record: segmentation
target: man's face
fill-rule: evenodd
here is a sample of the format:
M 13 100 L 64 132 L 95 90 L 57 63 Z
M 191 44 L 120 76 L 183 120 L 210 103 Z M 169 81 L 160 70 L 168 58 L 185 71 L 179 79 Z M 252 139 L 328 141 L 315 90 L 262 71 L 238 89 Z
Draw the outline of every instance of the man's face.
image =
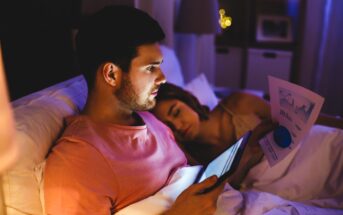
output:
M 158 89 L 161 84 L 165 83 L 166 79 L 160 68 L 160 64 L 162 63 L 162 54 L 159 46 L 157 43 L 155 44 L 142 45 L 137 48 L 137 56 L 131 62 L 130 70 L 126 73 L 124 72 L 122 76 L 122 81 L 119 89 L 115 93 L 118 99 L 129 108 L 135 111 L 143 111 L 148 110 L 154 107 L 156 102 L 155 99 Z

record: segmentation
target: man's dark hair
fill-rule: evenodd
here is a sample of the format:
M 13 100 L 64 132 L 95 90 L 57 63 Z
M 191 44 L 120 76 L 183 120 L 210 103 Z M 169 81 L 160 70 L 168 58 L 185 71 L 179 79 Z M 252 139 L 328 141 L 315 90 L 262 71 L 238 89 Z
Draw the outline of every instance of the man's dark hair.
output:
M 137 56 L 137 47 L 141 45 L 154 43 L 163 40 L 165 35 L 158 22 L 151 17 L 147 13 L 132 7 L 121 5 L 117 5 L 115 6 L 108 6 L 87 18 L 81 23 L 78 34 L 76 38 L 77 54 L 81 71 L 86 79 L 89 89 L 93 88 L 97 68 L 103 63 L 107 61 L 114 63 L 125 72 L 129 71 L 131 60 Z
M 171 83 L 166 83 L 162 85 L 161 85 L 159 89 L 158 94 L 156 98 L 157 103 L 164 100 L 176 99 L 181 101 L 183 102 L 196 112 L 199 116 L 201 120 L 206 120 L 210 117 L 208 116 L 210 111 L 207 105 L 202 105 L 196 97 L 191 93 L 183 89 L 182 88 Z

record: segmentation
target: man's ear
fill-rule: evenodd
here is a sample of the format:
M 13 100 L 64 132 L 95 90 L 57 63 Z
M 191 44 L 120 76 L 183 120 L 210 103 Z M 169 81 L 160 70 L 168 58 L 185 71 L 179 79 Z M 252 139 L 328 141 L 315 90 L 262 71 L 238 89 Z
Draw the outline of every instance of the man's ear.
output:
M 102 71 L 102 75 L 105 81 L 109 84 L 114 87 L 118 85 L 119 81 L 119 73 L 121 72 L 119 68 L 115 64 L 111 63 L 105 63 L 103 66 Z

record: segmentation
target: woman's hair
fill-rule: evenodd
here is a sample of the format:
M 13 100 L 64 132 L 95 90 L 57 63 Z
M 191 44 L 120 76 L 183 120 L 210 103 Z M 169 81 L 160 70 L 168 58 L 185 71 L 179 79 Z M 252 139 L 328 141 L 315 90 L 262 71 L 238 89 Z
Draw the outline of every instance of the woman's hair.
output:
M 187 91 L 183 89 L 182 88 L 170 83 L 166 83 L 162 85 L 161 85 L 159 89 L 158 94 L 156 97 L 156 101 L 159 102 L 165 100 L 176 99 L 181 101 L 188 105 L 191 108 L 196 112 L 197 112 L 201 120 L 206 120 L 210 117 L 208 117 L 210 111 L 208 106 L 200 104 L 198 100 L 194 95 Z

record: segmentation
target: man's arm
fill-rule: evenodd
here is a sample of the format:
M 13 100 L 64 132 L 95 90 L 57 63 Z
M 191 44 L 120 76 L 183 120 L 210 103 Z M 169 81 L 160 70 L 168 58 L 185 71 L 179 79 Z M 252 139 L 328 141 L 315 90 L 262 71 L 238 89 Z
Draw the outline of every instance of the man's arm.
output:
M 44 189 L 45 205 L 47 214 L 110 214 L 112 203 L 110 197 L 117 198 L 113 195 L 117 192 L 112 187 L 116 180 L 113 176 L 110 168 L 98 151 L 91 147 L 87 143 L 79 142 L 73 142 L 65 140 L 64 142 L 59 142 L 49 156 L 46 163 L 44 179 Z
M 217 202 L 218 196 L 222 193 L 225 183 L 224 182 L 219 186 L 208 192 L 202 193 L 203 190 L 209 188 L 215 184 L 217 180 L 217 176 L 212 176 L 200 183 L 192 185 L 182 192 L 170 209 L 162 215 L 177 215 L 181 214 L 194 215 L 215 214 Z

